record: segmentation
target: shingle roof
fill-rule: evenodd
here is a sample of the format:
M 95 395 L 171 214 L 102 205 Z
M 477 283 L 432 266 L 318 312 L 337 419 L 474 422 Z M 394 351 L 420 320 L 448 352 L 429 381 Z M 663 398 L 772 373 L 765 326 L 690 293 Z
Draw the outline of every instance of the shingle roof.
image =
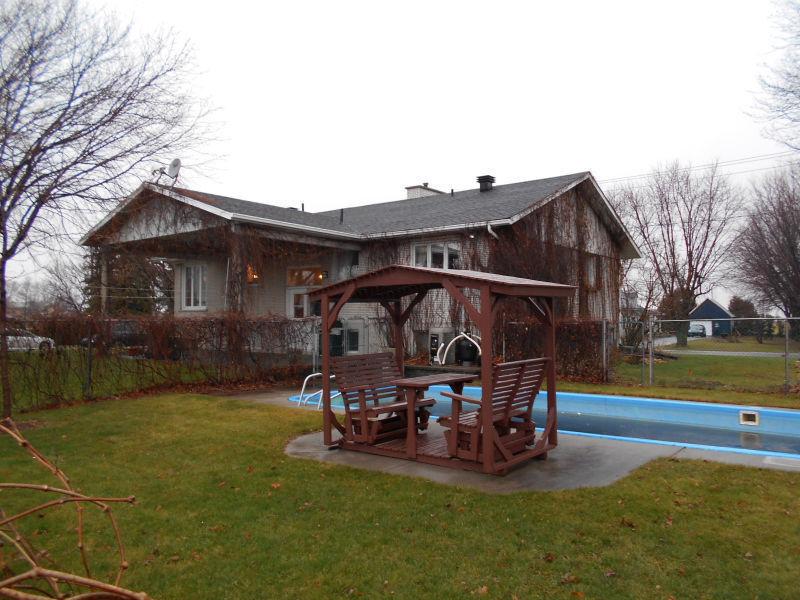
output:
M 528 212 L 537 208 L 563 191 L 586 180 L 594 181 L 590 172 L 580 172 L 561 176 L 496 186 L 485 192 L 475 189 L 313 213 L 182 188 L 175 188 L 149 183 L 142 186 L 176 199 L 186 201 L 231 220 L 239 220 L 292 229 L 300 229 L 312 234 L 353 239 L 410 235 L 419 233 L 452 230 L 490 223 L 500 225 L 512 223 Z M 616 214 L 597 187 L 598 193 L 592 196 L 591 202 L 622 247 L 622 258 L 639 257 L 638 250 Z M 80 243 L 87 243 L 108 221 L 115 213 L 113 212 L 83 237 Z
M 588 171 L 556 177 L 496 186 L 486 192 L 475 189 L 434 195 L 417 198 L 344 208 L 344 219 L 340 224 L 340 209 L 313 213 L 180 188 L 164 188 L 231 213 L 329 229 L 336 231 L 366 235 L 385 234 L 431 228 L 460 226 L 510 218 L 546 199 L 561 189 L 588 176 Z
M 181 188 L 169 188 L 165 186 L 159 186 L 185 196 L 227 212 L 259 218 L 275 220 L 300 225 L 317 227 L 352 233 L 357 233 L 345 224 L 340 224 L 338 217 L 334 218 L 324 213 L 313 213 L 256 202 L 249 201 Z
M 559 190 L 587 176 L 587 172 L 525 182 L 494 186 L 491 190 L 484 192 L 474 189 L 397 201 L 344 208 L 344 223 L 353 229 L 368 235 L 390 232 L 407 231 L 435 227 L 444 227 L 486 222 L 510 218 L 546 199 Z M 331 218 L 338 217 L 338 210 L 318 213 Z

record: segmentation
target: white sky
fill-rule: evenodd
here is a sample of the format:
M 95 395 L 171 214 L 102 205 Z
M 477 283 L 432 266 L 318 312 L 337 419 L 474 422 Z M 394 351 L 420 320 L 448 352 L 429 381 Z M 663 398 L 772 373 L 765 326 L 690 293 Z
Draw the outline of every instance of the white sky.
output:
M 442 190 L 476 188 L 475 177 L 488 172 L 501 184 L 591 169 L 599 180 L 643 173 L 660 163 L 677 158 L 697 164 L 781 152 L 786 148 L 762 136 L 763 125 L 751 116 L 764 63 L 774 61 L 779 43 L 774 17 L 779 6 L 770 1 L 636 2 L 351 2 L 211 2 L 175 0 L 89 0 L 96 5 L 107 6 L 145 31 L 169 26 L 192 41 L 198 62 L 197 91 L 217 106 L 222 139 L 207 151 L 220 157 L 201 175 L 186 168 L 179 184 L 211 192 L 284 206 L 304 206 L 312 211 L 405 197 L 404 187 L 425 181 Z M 770 161 L 730 167 L 730 171 L 769 166 Z

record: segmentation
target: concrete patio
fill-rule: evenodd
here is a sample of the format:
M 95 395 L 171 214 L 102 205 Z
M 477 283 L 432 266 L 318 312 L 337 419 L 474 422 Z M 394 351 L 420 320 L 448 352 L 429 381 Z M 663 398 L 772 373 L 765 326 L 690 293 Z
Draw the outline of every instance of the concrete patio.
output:
M 509 493 L 521 491 L 549 491 L 587 487 L 600 487 L 610 485 L 654 459 L 663 457 L 702 460 L 753 467 L 800 472 L 800 460 L 778 457 L 705 450 L 651 443 L 640 443 L 577 435 L 559 434 L 559 446 L 544 460 L 534 460 L 513 470 L 505 476 L 499 476 L 451 469 L 417 462 L 350 451 L 325 449 L 322 442 L 322 431 L 301 436 L 291 441 L 285 449 L 288 456 L 404 476 L 419 477 L 443 484 L 468 487 L 491 493 Z M 231 395 L 238 399 L 290 408 L 298 406 L 287 401 L 288 396 L 298 392 L 294 389 L 275 389 L 264 392 L 250 392 Z M 429 431 L 430 435 L 439 435 L 444 429 L 432 422 Z M 314 406 L 301 408 L 305 410 L 316 410 Z

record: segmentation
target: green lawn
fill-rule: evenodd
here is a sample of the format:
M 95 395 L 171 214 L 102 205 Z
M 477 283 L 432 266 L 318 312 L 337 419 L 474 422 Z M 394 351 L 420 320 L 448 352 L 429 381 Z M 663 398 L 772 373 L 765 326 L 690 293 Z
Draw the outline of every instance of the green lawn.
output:
M 690 341 L 688 347 L 680 347 L 676 345 L 663 346 L 663 349 L 744 352 L 785 352 L 785 341 L 783 337 L 764 338 L 761 344 L 753 336 L 744 336 L 740 338 L 733 337 L 725 338 L 710 337 Z M 789 351 L 795 353 L 800 351 L 800 341 L 789 340 Z
M 660 386 L 642 386 L 638 384 L 599 384 L 565 381 L 558 383 L 558 391 L 656 398 L 750 405 L 772 407 L 800 409 L 800 394 L 793 392 L 787 394 L 781 393 L 752 392 L 736 391 L 721 389 L 697 389 L 682 387 Z
M 177 395 L 105 402 L 27 415 L 42 424 L 28 433 L 31 440 L 62 467 L 81 490 L 114 495 L 136 494 L 138 506 L 117 509 L 132 566 L 124 582 L 157 598 L 458 598 L 476 596 L 490 598 L 796 598 L 800 544 L 800 474 L 761 470 L 692 461 L 656 460 L 609 488 L 497 496 L 410 479 L 285 457 L 282 450 L 287 439 L 320 426 L 320 414 L 201 396 Z M 45 544 L 61 556 L 73 546 L 71 511 L 65 508 L 27 522 L 37 543 Z M 0 439 L 0 481 L 49 481 L 6 439 Z M 109 538 L 92 535 L 90 550 L 106 562 Z M 6 510 L 19 507 L 20 497 L 3 491 L 0 500 Z
M 654 367 L 654 375 L 655 385 L 679 388 L 693 388 L 697 390 L 714 390 L 775 393 L 783 391 L 784 375 L 784 359 L 776 357 L 738 357 L 724 356 L 682 355 L 672 359 L 658 360 Z M 628 384 L 641 384 L 641 364 L 631 364 L 620 360 L 615 366 L 617 383 Z M 797 377 L 797 367 L 790 375 L 793 382 Z

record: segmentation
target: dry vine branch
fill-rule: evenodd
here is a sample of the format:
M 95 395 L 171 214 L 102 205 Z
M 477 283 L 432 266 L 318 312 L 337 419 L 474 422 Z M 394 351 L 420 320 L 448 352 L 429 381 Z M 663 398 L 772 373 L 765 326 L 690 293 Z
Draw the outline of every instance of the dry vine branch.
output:
M 117 498 L 85 495 L 74 489 L 65 473 L 50 461 L 29 442 L 10 419 L 0 420 L 0 434 L 6 434 L 13 440 L 38 463 L 58 479 L 62 488 L 43 484 L 7 482 L 0 483 L 0 490 L 26 490 L 58 495 L 57 498 L 9 515 L 0 508 L 0 547 L 5 545 L 15 551 L 19 561 L 28 565 L 29 569 L 19 573 L 12 572 L 10 560 L 3 565 L 6 578 L 0 581 L 0 597 L 30 600 L 34 599 L 57 598 L 66 600 L 115 599 L 145 600 L 149 597 L 145 593 L 131 591 L 120 587 L 121 578 L 128 567 L 120 530 L 109 504 L 114 503 L 134 503 L 135 497 Z M 44 565 L 43 560 L 50 562 L 48 553 L 35 548 L 16 526 L 20 520 L 48 509 L 62 506 L 75 503 L 77 514 L 77 544 L 86 576 L 61 571 Z M 113 584 L 92 578 L 85 546 L 84 504 L 98 507 L 108 518 L 114 534 L 119 560 L 116 576 Z M 47 589 L 41 589 L 40 585 L 46 585 Z

